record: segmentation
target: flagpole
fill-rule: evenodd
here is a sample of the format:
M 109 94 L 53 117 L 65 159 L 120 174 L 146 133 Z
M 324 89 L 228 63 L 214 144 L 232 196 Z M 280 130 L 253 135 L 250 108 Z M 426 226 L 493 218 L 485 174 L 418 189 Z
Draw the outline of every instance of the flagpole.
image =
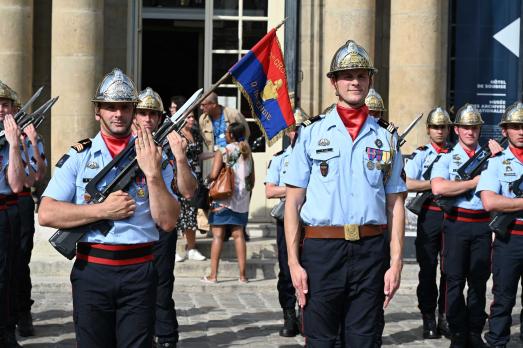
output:
M 275 28 L 276 31 L 285 23 L 288 17 L 287 17 L 283 19 L 282 22 L 279 23 Z
M 220 85 L 231 75 L 229 71 L 227 71 L 220 79 L 211 86 L 209 90 L 208 90 L 198 99 L 194 102 L 193 106 L 190 107 L 183 113 L 188 115 L 191 112 L 215 90 Z M 275 28 L 276 32 L 281 26 L 283 26 L 288 17 L 285 17 Z

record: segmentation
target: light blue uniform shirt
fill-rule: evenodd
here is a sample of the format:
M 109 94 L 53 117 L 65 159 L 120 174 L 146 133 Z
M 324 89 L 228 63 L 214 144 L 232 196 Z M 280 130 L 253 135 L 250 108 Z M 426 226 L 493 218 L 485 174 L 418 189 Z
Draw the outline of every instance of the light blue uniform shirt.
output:
M 384 172 L 380 169 L 384 163 L 391 161 L 391 148 L 396 149 L 396 139 L 391 142 L 391 134 L 379 125 L 373 117 L 367 117 L 354 143 L 334 107 L 320 120 L 307 127 L 302 127 L 291 155 L 288 169 L 284 180 L 286 184 L 306 189 L 306 200 L 299 214 L 306 225 L 319 226 L 339 226 L 347 224 L 387 224 L 386 205 L 386 194 L 403 192 L 407 190 L 405 183 L 401 176 L 403 165 L 402 154 L 396 151 L 393 157 L 391 174 L 385 185 Z
M 289 145 L 283 152 L 277 155 L 273 156 L 268 169 L 267 175 L 265 179 L 264 183 L 271 183 L 278 186 L 285 186 L 284 179 L 289 165 L 290 157 L 293 148 Z
M 9 144 L 6 140 L 5 144 L 0 149 L 0 194 L 5 195 L 9 195 L 13 193 L 8 183 L 6 173 L 7 175 L 7 169 L 9 162 Z
M 47 159 L 45 155 L 43 142 L 40 136 L 38 136 L 37 139 L 37 146 L 39 153 L 40 154 L 36 154 L 30 141 L 29 138 L 26 138 L 26 146 L 28 150 L 29 159 L 29 163 L 36 172 L 37 169 L 37 165 L 36 158 L 37 156 L 41 156 L 44 160 L 45 165 L 47 166 L 48 164 Z
M 465 162 L 469 160 L 469 157 L 460 144 L 458 142 L 450 152 L 441 156 L 438 161 L 434 164 L 431 175 L 431 179 L 437 178 L 439 177 L 448 180 L 454 181 L 459 177 L 457 171 Z M 481 200 L 471 192 L 469 193 L 463 194 L 456 198 L 456 202 L 454 206 L 456 207 L 473 210 L 484 210 Z M 480 151 L 480 147 L 478 144 L 476 151 Z
M 414 151 L 412 159 L 408 159 L 405 165 L 405 171 L 406 175 L 409 179 L 416 180 L 424 180 L 423 175 L 428 168 L 436 158 L 437 158 L 438 154 L 432 144 L 426 144 L 422 149 L 418 149 Z
M 68 153 L 69 157 L 60 168 L 56 168 L 54 173 L 43 195 L 59 201 L 71 202 L 77 204 L 86 204 L 84 195 L 87 182 L 96 176 L 99 171 L 112 160 L 111 156 L 99 132 L 92 142 L 91 147 L 81 152 L 77 152 L 72 148 Z M 150 242 L 158 240 L 158 230 L 150 212 L 147 186 L 145 181 L 138 178 L 130 184 L 128 192 L 135 201 L 137 206 L 135 212 L 130 218 L 114 221 L 114 225 L 106 236 L 96 230 L 87 233 L 81 241 L 93 243 L 116 244 L 133 244 Z M 173 169 L 164 156 L 162 167 L 162 175 L 169 192 L 176 197 L 172 190 L 171 185 L 173 178 Z M 119 169 L 113 168 L 101 183 L 102 188 L 110 183 L 118 174 Z M 143 193 L 139 197 L 138 192 Z M 125 167 L 123 163 L 120 168 Z
M 501 154 L 488 160 L 488 167 L 482 173 L 476 190 L 476 194 L 479 198 L 481 191 L 487 190 L 510 198 L 516 197 L 510 188 L 510 184 L 514 181 L 520 178 L 523 173 L 523 165 L 512 152 L 510 148 L 506 148 Z

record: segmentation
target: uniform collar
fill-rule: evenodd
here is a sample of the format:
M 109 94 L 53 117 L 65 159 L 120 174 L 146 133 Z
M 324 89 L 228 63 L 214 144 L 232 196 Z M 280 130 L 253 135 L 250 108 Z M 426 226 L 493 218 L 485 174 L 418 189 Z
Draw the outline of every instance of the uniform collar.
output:
M 93 138 L 91 146 L 91 150 L 93 153 L 100 152 L 101 152 L 104 157 L 109 157 L 107 158 L 112 159 L 112 157 L 104 141 L 100 132 L 98 132 L 96 136 Z M 130 142 L 131 141 L 137 136 L 133 135 L 132 134 Z
M 377 132 L 378 124 L 374 117 L 367 116 L 366 120 L 362 126 L 355 140 L 353 142 L 335 107 L 326 114 L 325 119 L 327 129 L 334 127 L 340 132 L 344 134 L 353 144 L 355 143 L 367 133 L 371 131 Z
M 461 143 L 458 142 L 454 148 L 454 151 L 458 151 L 464 155 L 466 155 L 465 159 L 466 158 L 469 158 L 465 150 L 461 144 Z M 476 153 L 481 149 L 481 147 L 478 143 L 475 150 L 475 154 Z

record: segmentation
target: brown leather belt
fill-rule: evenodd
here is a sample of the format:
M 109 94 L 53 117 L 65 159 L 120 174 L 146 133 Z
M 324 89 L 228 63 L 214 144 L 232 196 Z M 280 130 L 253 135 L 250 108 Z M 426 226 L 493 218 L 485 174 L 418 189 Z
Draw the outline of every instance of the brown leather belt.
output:
M 358 240 L 362 238 L 377 236 L 383 234 L 386 230 L 387 225 L 364 225 L 348 224 L 350 225 L 338 226 L 305 226 L 305 238 L 337 239 L 344 239 L 352 241 Z

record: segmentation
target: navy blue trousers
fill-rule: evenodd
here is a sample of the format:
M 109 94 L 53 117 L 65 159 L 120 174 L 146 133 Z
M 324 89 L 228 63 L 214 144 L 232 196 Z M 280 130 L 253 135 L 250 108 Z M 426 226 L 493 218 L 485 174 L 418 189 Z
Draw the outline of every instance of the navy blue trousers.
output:
M 416 258 L 420 268 L 418 275 L 417 297 L 420 311 L 424 314 L 434 314 L 437 306 L 440 313 L 444 314 L 445 306 L 445 275 L 441 271 L 439 290 L 436 282 L 436 278 L 438 265 L 438 256 L 441 251 L 442 228 L 444 215 L 442 211 L 435 211 L 424 209 L 418 217 L 417 224 L 417 236 L 415 241 L 416 253 Z
M 494 298 L 490 307 L 489 326 L 489 331 L 485 336 L 489 344 L 494 345 L 506 345 L 510 338 L 510 327 L 512 323 L 512 310 L 515 304 L 520 279 L 523 272 L 523 236 L 519 235 L 511 235 L 504 239 L 496 239 L 493 244 L 492 256 L 493 292 Z
M 31 298 L 32 282 L 31 284 L 30 270 L 29 266 L 33 247 L 33 240 L 35 232 L 35 226 L 34 215 L 35 205 L 32 196 L 20 196 L 18 200 L 18 205 L 21 219 L 20 228 L 20 243 L 19 254 L 17 258 L 17 278 L 18 282 L 17 287 L 17 312 L 20 313 L 30 311 L 31 307 L 34 302 Z
M 460 333 L 465 335 L 470 332 L 475 333 L 481 333 L 487 318 L 485 311 L 486 297 L 486 284 L 490 276 L 492 233 L 489 228 L 487 222 L 464 222 L 445 219 L 443 226 L 444 230 L 443 271 L 446 275 L 446 316 L 449 324 L 449 328 L 452 334 Z M 466 281 L 468 287 L 466 302 L 463 293 Z
M 78 348 L 129 348 L 151 348 L 153 341 L 157 275 L 152 261 L 135 265 L 119 266 L 113 266 L 90 263 L 76 259 L 71 274 L 71 280 L 73 292 L 73 316 Z
M 293 286 L 288 263 L 287 248 L 284 229 L 284 222 L 276 219 L 278 258 L 279 269 L 277 286 L 279 302 L 282 309 L 295 309 L 296 303 L 295 290 Z
M 385 258 L 389 259 L 387 238 L 383 235 L 352 242 L 341 239 L 305 239 L 302 250 L 301 262 L 308 275 L 309 291 L 303 313 L 303 326 L 307 347 L 313 348 L 334 347 L 339 338 L 342 347 L 372 348 L 376 344 L 377 324 L 382 316 Z
M 169 342 L 178 342 L 179 337 L 178 328 L 178 324 L 173 297 L 174 283 L 175 279 L 174 275 L 175 259 L 177 239 L 177 232 L 168 233 L 160 230 L 160 236 L 159 241 L 154 244 L 154 263 L 158 276 L 158 283 L 156 291 L 156 309 L 155 332 L 155 336 L 157 336 L 160 343 Z

